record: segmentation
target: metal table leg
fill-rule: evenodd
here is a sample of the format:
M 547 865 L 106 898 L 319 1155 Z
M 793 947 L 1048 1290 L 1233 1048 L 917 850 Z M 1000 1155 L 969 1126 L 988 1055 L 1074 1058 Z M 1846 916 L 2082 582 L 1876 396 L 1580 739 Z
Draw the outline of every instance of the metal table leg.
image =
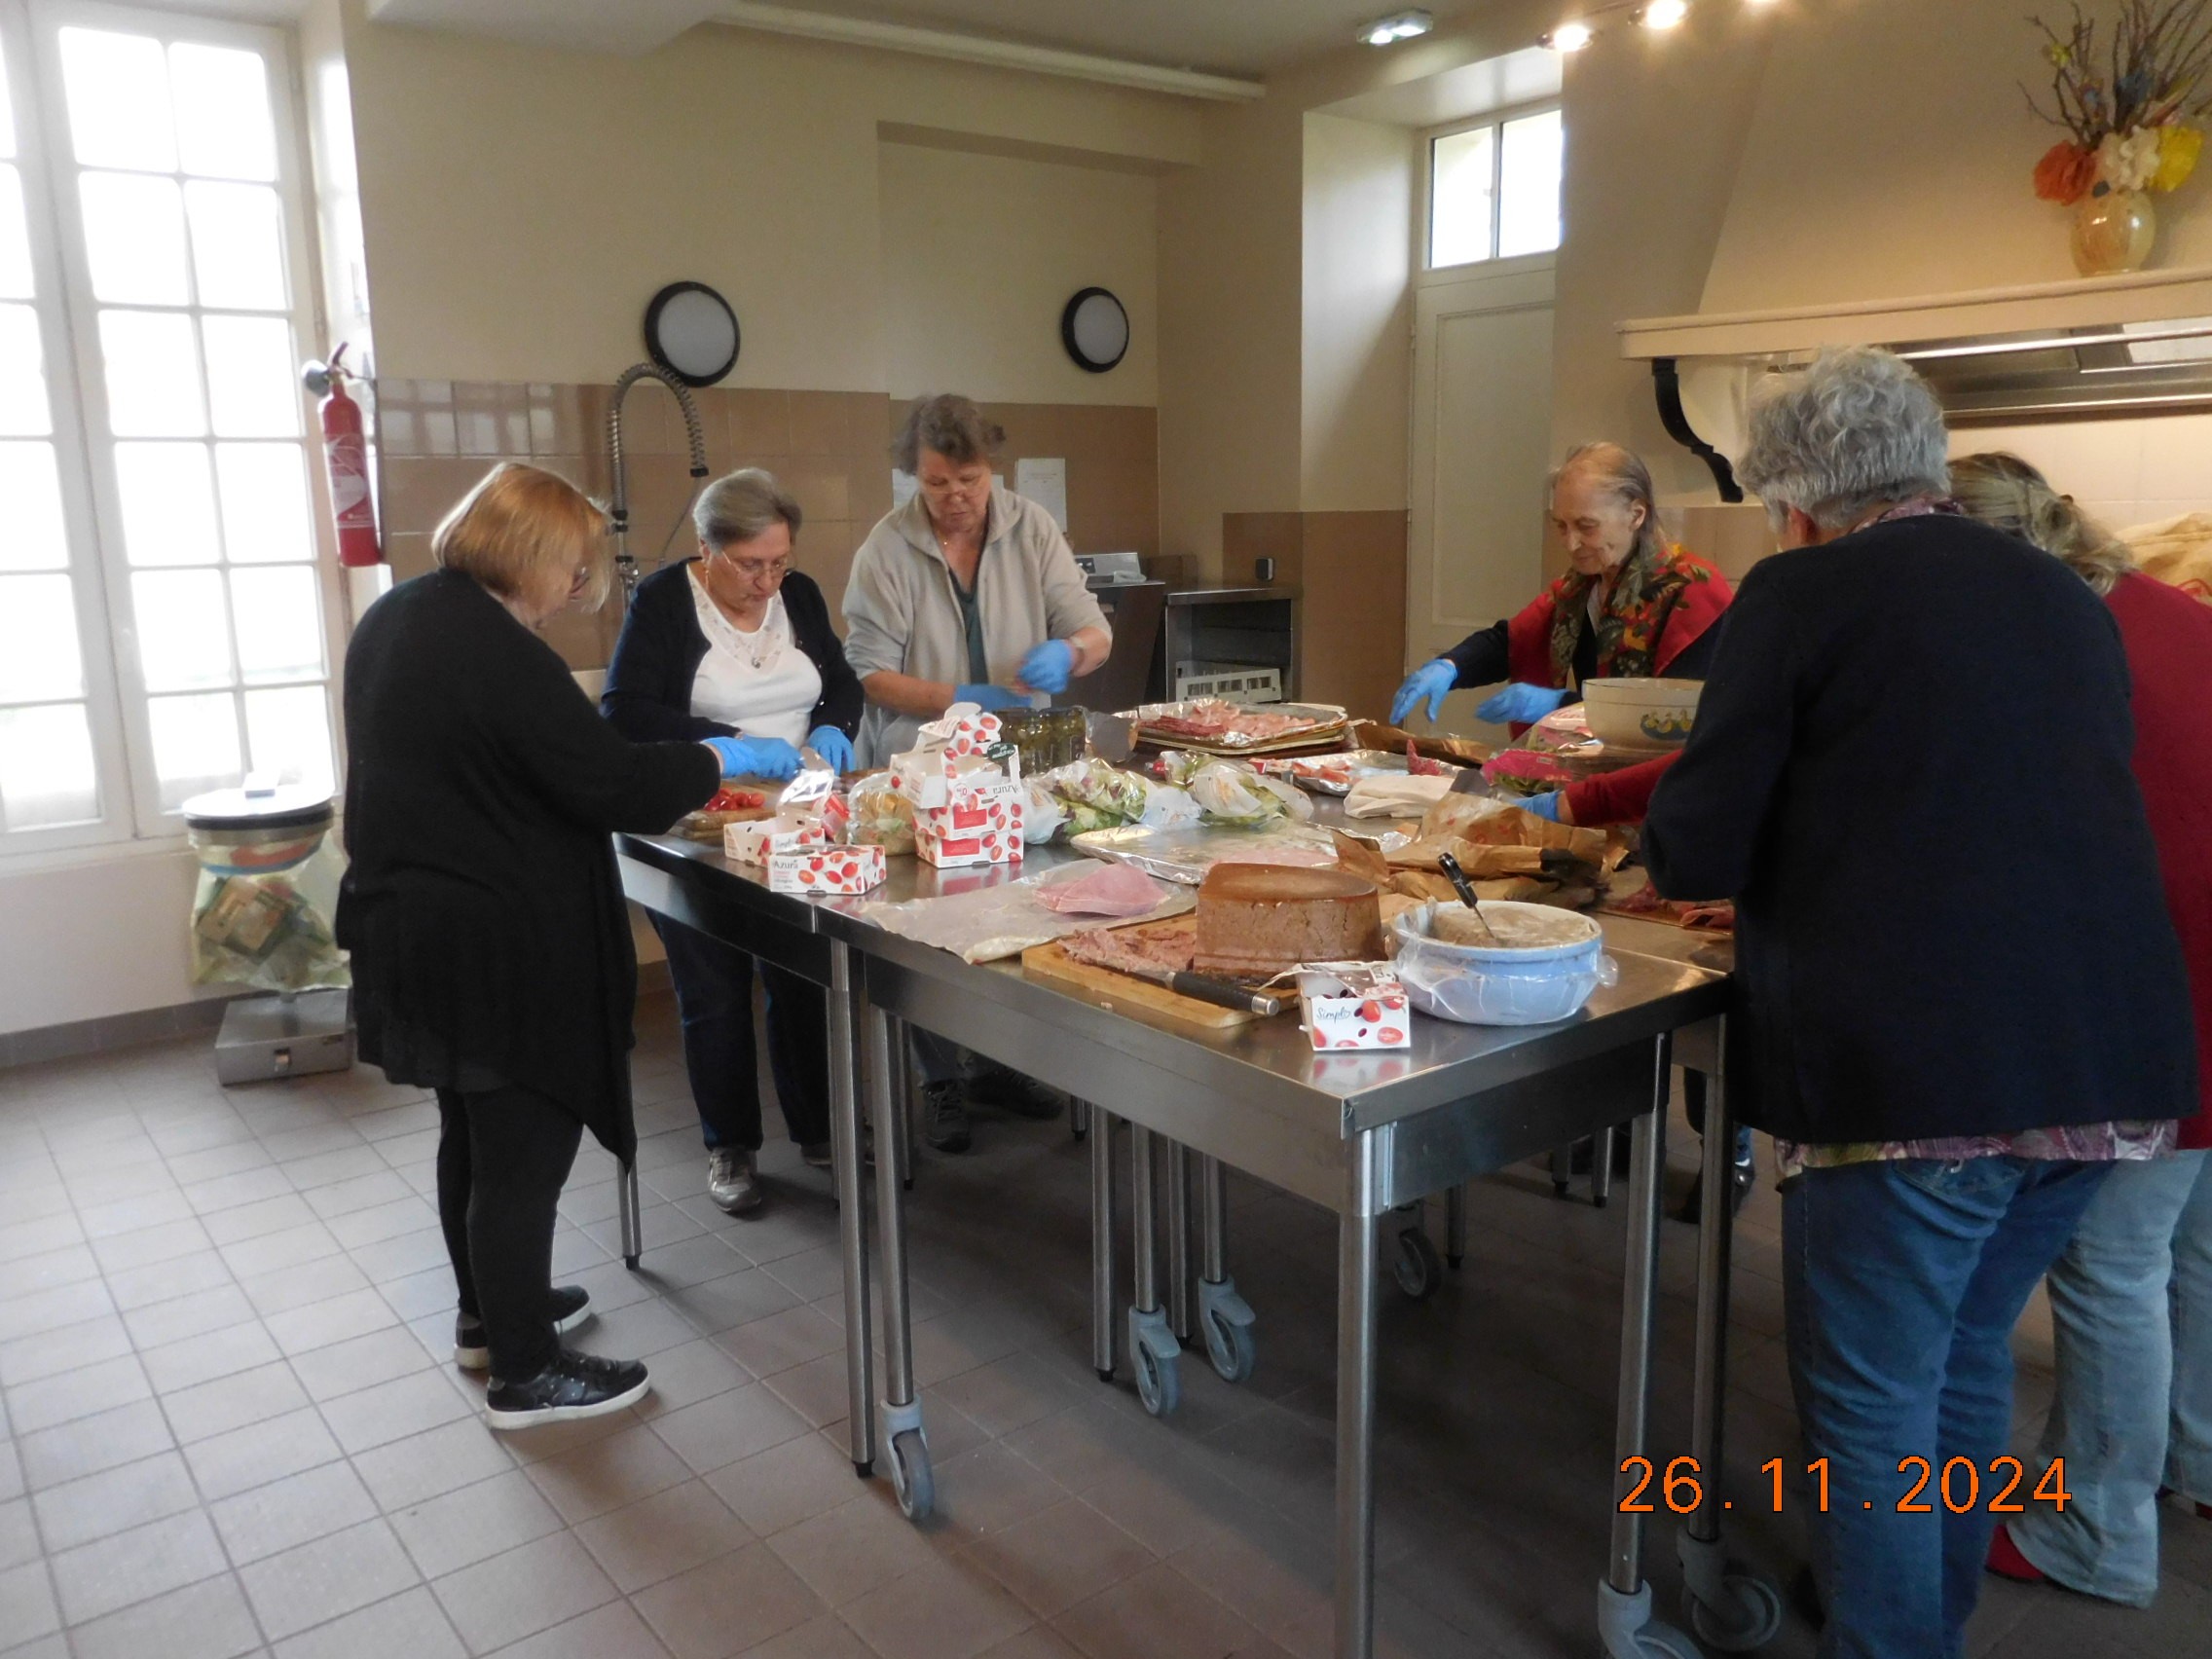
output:
M 1770 1579 L 1727 1556 L 1721 1521 L 1726 1361 L 1734 1203 L 1716 1200 L 1701 1205 L 1690 1454 L 1700 1474 L 1701 1501 L 1676 1541 L 1685 1580 L 1685 1607 L 1693 1632 L 1709 1645 L 1726 1652 L 1748 1651 L 1766 1644 L 1779 1630 L 1784 1606 L 1780 1588 Z M 1730 1195 L 1735 1134 L 1721 1075 L 1706 1078 L 1702 1189 L 1708 1195 Z M 1715 1044 L 1725 1052 L 1725 1022 L 1716 1020 Z
M 626 1268 L 633 1272 L 638 1269 L 644 1245 L 639 1173 L 634 1160 L 622 1167 L 618 1181 L 619 1223 L 623 1260 Z
M 913 1185 L 914 1120 L 910 1048 L 905 1022 L 887 1015 L 888 1071 L 895 1130 L 888 1144 L 879 1138 L 876 1144 L 894 1148 L 902 1189 L 910 1192 Z
M 877 1235 L 881 1261 L 886 1388 L 881 1407 L 882 1436 L 900 1507 L 910 1521 L 926 1520 L 934 1509 L 934 1479 L 918 1393 L 914 1385 L 903 1187 L 896 1157 L 879 1153 L 876 1163 Z M 870 1005 L 862 1014 L 868 1099 L 877 1146 L 889 1152 L 902 1136 L 895 1086 L 897 1068 L 892 1056 L 892 1020 Z
M 1078 1098 L 1071 1098 L 1069 1112 L 1069 1123 L 1072 1136 L 1080 1141 L 1089 1133 L 1091 1111 L 1089 1103 Z
M 1572 1149 L 1571 1144 L 1563 1144 L 1552 1149 L 1549 1161 L 1550 1175 L 1556 1196 L 1564 1198 L 1567 1196 L 1570 1189 Z
M 1598 1628 L 1608 1659 L 1696 1659 L 1698 1650 L 1685 1635 L 1650 1617 L 1651 1592 L 1641 1573 L 1642 1514 L 1619 1508 L 1641 1476 L 1627 1465 L 1645 1456 L 1661 1219 L 1661 1174 L 1671 1073 L 1671 1036 L 1663 1035 L 1655 1041 L 1652 1107 L 1634 1121 L 1631 1135 L 1631 1208 L 1623 1296 L 1621 1352 L 1616 1429 L 1616 1495 L 1608 1570 L 1598 1591 Z M 1609 1153 L 1609 1135 L 1601 1137 L 1600 1153 Z
M 1210 1362 L 1222 1380 L 1236 1383 L 1248 1379 L 1256 1362 L 1255 1313 L 1237 1291 L 1226 1269 L 1226 1169 L 1218 1159 L 1202 1155 L 1198 1165 L 1201 1194 L 1202 1235 L 1198 1315 Z
M 1340 1217 L 1336 1452 L 1335 1659 L 1372 1659 L 1374 1613 L 1374 1479 L 1373 1456 L 1377 1335 L 1377 1238 L 1380 1176 L 1376 1132 L 1368 1129 L 1351 1140 L 1346 1205 Z
M 1609 1125 L 1597 1133 L 1593 1151 L 1591 1202 L 1596 1207 L 1604 1207 L 1609 1199 L 1613 1171 L 1612 1164 L 1617 1127 Z
M 1167 1143 L 1167 1204 L 1168 1259 L 1167 1311 L 1170 1328 L 1180 1344 L 1188 1344 L 1193 1334 L 1190 1258 L 1190 1152 L 1183 1144 L 1171 1141 Z
M 1447 1264 L 1453 1271 L 1461 1269 L 1466 1252 L 1468 1218 L 1468 1194 L 1466 1185 L 1462 1183 L 1450 1188 L 1447 1194 Z
M 1171 1414 L 1179 1402 L 1179 1346 L 1160 1303 L 1157 1280 L 1157 1215 L 1153 1131 L 1133 1123 L 1130 1126 L 1132 1184 L 1134 1300 L 1128 1315 L 1129 1347 L 1141 1403 L 1156 1417 Z
M 1114 1181 L 1112 1163 L 1113 1118 L 1101 1110 L 1093 1112 L 1086 1102 L 1076 1102 L 1084 1106 L 1090 1136 L 1092 1264 L 1092 1364 L 1102 1382 L 1112 1382 L 1115 1368 L 1115 1291 Z
M 855 1006 L 861 994 L 850 947 L 841 941 L 830 941 L 830 982 L 827 999 L 829 1018 L 830 1097 L 833 1179 L 838 1202 L 848 1380 L 850 1455 L 857 1471 L 865 1478 L 873 1473 L 874 1430 L 868 1274 L 862 1193 L 862 1152 L 858 1092 L 858 1051 Z

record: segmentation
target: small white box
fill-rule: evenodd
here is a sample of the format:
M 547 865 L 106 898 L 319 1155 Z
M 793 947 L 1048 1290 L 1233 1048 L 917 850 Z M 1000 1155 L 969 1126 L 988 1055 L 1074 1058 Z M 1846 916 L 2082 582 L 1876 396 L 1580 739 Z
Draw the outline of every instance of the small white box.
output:
M 763 866 L 774 853 L 798 851 L 808 847 L 828 844 L 830 837 L 821 818 L 779 817 L 724 826 L 724 856 L 738 862 Z
M 1389 964 L 1344 963 L 1319 965 L 1298 973 L 1304 1026 L 1315 1051 L 1399 1049 L 1410 1048 L 1410 1004 Z
M 875 845 L 850 846 L 819 845 L 793 852 L 771 853 L 768 862 L 769 887 L 772 892 L 807 895 L 853 895 L 866 892 L 886 880 L 887 865 L 883 847 Z

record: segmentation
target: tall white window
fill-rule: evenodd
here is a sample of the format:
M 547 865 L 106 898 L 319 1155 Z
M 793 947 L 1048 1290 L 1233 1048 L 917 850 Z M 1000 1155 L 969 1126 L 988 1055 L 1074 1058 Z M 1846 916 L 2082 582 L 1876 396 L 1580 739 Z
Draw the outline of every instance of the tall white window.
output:
M 338 590 L 318 548 L 311 508 L 306 408 L 295 370 L 313 334 L 296 139 L 284 41 L 274 31 L 87 4 L 0 0 L 0 53 L 8 90 L 0 159 L 0 486 L 18 529 L 0 539 L 0 852 L 17 847 L 172 834 L 183 798 L 254 773 L 328 787 L 336 776 L 330 689 Z
M 1552 109 L 1438 133 L 1430 139 L 1428 266 L 1432 269 L 1552 251 L 1560 245 L 1564 129 L 1561 111 Z

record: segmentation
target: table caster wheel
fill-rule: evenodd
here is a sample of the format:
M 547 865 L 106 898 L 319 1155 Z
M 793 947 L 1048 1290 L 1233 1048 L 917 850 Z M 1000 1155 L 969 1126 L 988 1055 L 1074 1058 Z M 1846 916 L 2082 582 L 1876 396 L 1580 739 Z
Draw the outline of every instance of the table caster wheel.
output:
M 1689 1636 L 1663 1623 L 1652 1622 L 1637 1634 L 1637 1659 L 1705 1659 L 1700 1649 Z
M 1442 1283 L 1443 1268 L 1437 1253 L 1424 1232 L 1416 1227 L 1399 1234 L 1394 1272 L 1398 1285 L 1405 1295 L 1416 1301 L 1426 1300 Z
M 1148 1413 L 1158 1418 L 1172 1415 L 1179 1403 L 1179 1362 L 1181 1351 L 1161 1310 L 1129 1309 L 1129 1348 L 1140 1401 Z
M 1698 1639 L 1721 1652 L 1748 1652 L 1763 1646 L 1778 1633 L 1783 1617 L 1782 1592 L 1765 1577 L 1740 1567 L 1728 1571 L 1720 1582 L 1726 1601 L 1718 1605 L 1709 1604 L 1692 1591 L 1684 1590 L 1685 1612 Z
M 1222 1380 L 1235 1384 L 1249 1379 L 1256 1362 L 1255 1314 L 1227 1278 L 1217 1283 L 1200 1279 L 1200 1320 L 1210 1363 Z
M 901 1431 L 891 1440 L 889 1448 L 892 1481 L 901 1511 L 907 1520 L 917 1523 L 928 1519 L 934 1511 L 934 1476 L 926 1442 L 919 1428 Z

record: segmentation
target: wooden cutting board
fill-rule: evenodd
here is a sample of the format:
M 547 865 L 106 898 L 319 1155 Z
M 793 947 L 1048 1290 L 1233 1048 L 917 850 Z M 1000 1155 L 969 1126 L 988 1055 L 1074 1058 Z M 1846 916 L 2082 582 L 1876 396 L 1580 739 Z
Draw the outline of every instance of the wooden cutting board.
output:
M 1262 1017 L 1250 1011 L 1231 1009 L 1186 997 L 1166 986 L 1071 959 L 1060 942 L 1056 941 L 1024 950 L 1021 959 L 1025 974 L 1054 981 L 1097 1006 L 1108 1008 L 1138 1008 L 1202 1029 L 1228 1030 Z

